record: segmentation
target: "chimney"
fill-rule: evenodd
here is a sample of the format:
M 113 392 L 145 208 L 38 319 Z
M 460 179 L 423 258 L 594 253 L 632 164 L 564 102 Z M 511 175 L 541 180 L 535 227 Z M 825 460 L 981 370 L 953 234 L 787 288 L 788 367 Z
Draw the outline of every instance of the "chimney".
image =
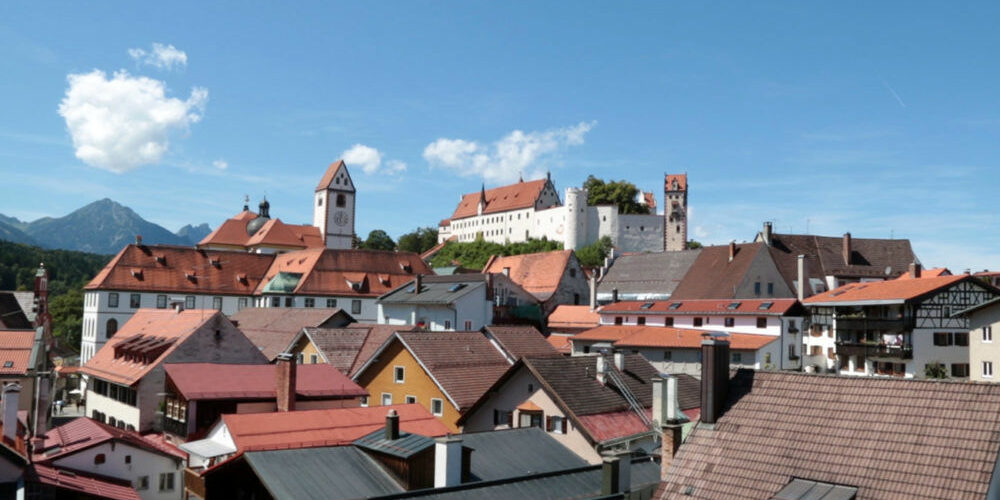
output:
M 400 435 L 399 428 L 399 416 L 395 409 L 390 409 L 386 417 L 385 435 L 385 439 L 390 441 L 399 439 Z
M 612 303 L 616 303 L 619 302 L 619 296 L 618 289 L 613 287 L 612 292 Z
M 729 244 L 729 252 L 728 261 L 731 262 L 734 260 L 736 253 L 736 246 L 735 241 L 731 241 Z
M 806 286 L 808 286 L 809 282 L 807 263 L 805 259 L 805 255 L 797 255 L 797 276 L 798 282 L 797 297 L 799 302 L 802 302 L 806 296 Z
M 596 378 L 601 384 L 605 384 L 605 379 L 607 368 L 607 361 L 603 354 L 599 354 L 596 358 Z
M 851 236 L 852 235 L 848 232 L 844 234 L 843 239 L 842 254 L 844 265 L 850 265 L 852 251 Z
M 463 464 L 462 440 L 461 436 L 453 435 L 449 435 L 435 439 L 434 478 L 434 488 L 456 486 L 461 485 Z
M 916 262 L 909 263 L 909 277 L 913 279 L 917 279 L 921 277 L 922 268 L 921 264 Z
M 0 399 L 2 406 L 2 434 L 4 441 L 13 442 L 17 434 L 17 416 L 21 386 L 15 382 L 4 385 L 2 391 L 2 399 Z
M 142 236 L 140 235 L 136 235 L 135 238 L 135 245 L 137 246 L 141 246 L 142 244 Z
M 701 409 L 701 422 L 705 424 L 714 424 L 721 415 L 726 402 L 729 378 L 729 342 L 724 334 L 717 334 L 705 333 L 701 344 L 702 352 Z
M 625 353 L 620 351 L 615 351 L 613 355 L 614 364 L 616 368 L 620 371 L 624 371 Z
M 653 392 L 653 419 L 662 429 L 661 454 L 661 477 L 665 477 L 679 448 L 682 442 L 682 435 L 683 425 L 688 419 L 681 411 L 679 407 L 677 377 L 672 375 L 654 376 L 652 380 Z
M 295 411 L 296 362 L 294 357 L 291 353 L 285 352 L 279 354 L 276 359 L 276 384 L 277 410 L 281 412 Z
M 773 229 L 772 222 L 767 221 L 763 223 L 763 229 L 761 233 L 763 242 L 767 246 L 772 246 L 772 237 Z
M 595 310 L 597 306 L 596 289 L 597 288 L 596 281 L 596 275 L 592 274 L 589 280 L 589 306 L 591 313 Z
M 416 274 L 415 279 L 414 292 L 412 293 L 416 294 L 419 294 L 422 286 L 422 274 Z
M 630 490 L 631 483 L 630 478 L 630 456 L 628 452 L 624 452 L 610 456 L 604 456 L 602 462 L 602 496 L 620 495 L 626 493 Z

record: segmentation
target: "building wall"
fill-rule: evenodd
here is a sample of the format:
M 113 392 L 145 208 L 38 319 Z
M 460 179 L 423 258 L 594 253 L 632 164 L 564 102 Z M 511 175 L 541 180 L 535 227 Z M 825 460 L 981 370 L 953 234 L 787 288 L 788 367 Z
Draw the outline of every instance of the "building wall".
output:
M 477 432 L 511 428 L 508 424 L 494 425 L 494 410 L 513 411 L 513 419 L 514 427 L 519 421 L 519 412 L 516 407 L 529 401 L 543 409 L 543 426 L 546 416 L 566 416 L 543 389 L 537 379 L 524 367 L 498 388 L 498 390 L 465 421 L 462 432 Z M 591 464 L 601 463 L 601 457 L 571 420 L 568 420 L 566 434 L 549 432 L 550 436 Z
M 409 304 L 399 304 L 385 303 L 379 304 L 379 310 L 378 323 L 394 325 L 415 325 L 421 322 L 425 323 L 425 328 L 432 331 L 478 330 L 492 322 L 492 304 L 485 299 L 485 286 L 480 290 L 470 293 L 459 298 L 451 305 Z M 470 329 L 465 326 L 465 321 L 470 321 Z
M 623 252 L 661 252 L 664 248 L 663 217 L 655 214 L 645 215 L 620 215 L 616 213 L 618 230 L 612 238 L 619 250 Z
M 587 281 L 586 276 L 575 254 L 571 255 L 555 292 L 544 304 L 544 312 L 546 316 L 552 312 L 557 306 L 562 304 L 577 305 L 584 305 L 588 303 L 589 299 L 589 285 Z
M 174 500 L 182 498 L 183 486 L 183 460 L 156 453 L 121 442 L 107 443 L 86 449 L 54 461 L 54 465 L 74 470 L 107 476 L 123 480 L 131 481 L 134 487 L 138 486 L 138 479 L 142 476 L 148 476 L 149 488 L 136 491 L 143 500 Z M 173 490 L 159 491 L 159 477 L 161 473 L 169 473 L 174 475 Z M 95 465 L 95 457 L 102 453 L 105 457 L 104 463 Z M 130 457 L 130 463 L 125 464 L 126 456 Z
M 330 296 L 290 295 L 270 295 L 254 297 L 253 304 L 257 307 L 284 307 L 307 308 L 307 300 L 312 298 L 314 308 L 339 307 L 349 314 L 358 322 L 376 322 L 378 317 L 378 308 L 376 302 L 376 297 L 346 295 Z M 279 305 L 275 306 L 274 298 L 278 298 Z M 336 301 L 328 306 L 328 300 Z M 291 306 L 287 305 L 289 298 Z M 353 311 L 361 311 L 356 313 Z
M 970 374 L 970 379 L 975 381 L 992 382 L 1000 382 L 1000 308 L 994 306 L 980 309 L 970 315 L 970 325 L 972 329 L 969 334 L 970 342 L 969 352 Z M 983 377 L 983 362 L 992 362 L 993 372 L 991 377 Z M 984 340 L 983 330 L 988 326 L 992 331 L 989 342 Z
M 364 372 L 356 375 L 355 380 L 370 393 L 368 406 L 382 406 L 382 394 L 386 393 L 392 395 L 392 404 L 404 404 L 406 396 L 415 396 L 418 404 L 431 411 L 431 398 L 442 399 L 442 415 L 438 416 L 439 420 L 455 433 L 461 432 L 456 422 L 460 415 L 459 411 L 448 399 L 410 353 L 402 345 L 399 341 L 393 341 Z M 405 375 L 403 383 L 396 383 L 394 379 L 394 370 L 395 366 L 403 366 Z
M 87 417 L 92 417 L 95 411 L 102 413 L 126 424 L 130 424 L 136 429 L 140 429 L 140 408 L 137 406 L 132 406 L 88 390 L 86 397 L 85 413 Z M 139 395 L 137 392 L 137 404 Z
M 814 325 L 807 331 L 802 331 L 802 366 L 806 369 L 810 369 L 817 373 L 829 373 L 837 371 L 836 342 L 833 329 L 823 325 Z M 819 354 L 811 354 L 816 351 Z M 830 353 L 834 354 L 831 359 Z

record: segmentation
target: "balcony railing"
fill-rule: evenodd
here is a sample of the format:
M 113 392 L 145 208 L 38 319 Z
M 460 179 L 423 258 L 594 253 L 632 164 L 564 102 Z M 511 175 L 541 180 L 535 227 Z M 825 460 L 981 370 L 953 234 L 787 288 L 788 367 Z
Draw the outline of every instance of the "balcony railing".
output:
M 913 328 L 910 322 L 904 319 L 859 318 L 838 318 L 836 321 L 836 328 L 841 331 L 849 330 L 870 331 L 905 331 Z
M 883 344 L 874 344 L 838 341 L 836 344 L 837 354 L 850 356 L 853 355 L 859 355 L 869 357 L 895 358 L 898 359 L 912 359 L 912 344 L 889 345 Z

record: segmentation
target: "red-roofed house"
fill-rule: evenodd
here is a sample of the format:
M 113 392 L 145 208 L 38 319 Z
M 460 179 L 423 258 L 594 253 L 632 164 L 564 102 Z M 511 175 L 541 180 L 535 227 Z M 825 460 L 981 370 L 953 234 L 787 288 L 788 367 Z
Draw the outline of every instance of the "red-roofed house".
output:
M 262 413 L 288 409 L 280 406 L 292 402 L 294 410 L 357 407 L 368 393 L 332 366 L 327 364 L 299 365 L 279 357 L 277 364 L 259 365 L 200 363 L 171 363 L 163 365 L 166 372 L 166 409 L 163 430 L 180 440 L 198 439 L 224 414 Z M 294 401 L 279 399 L 286 398 L 294 394 Z M 290 384 L 294 384 L 294 389 L 289 391 Z
M 187 456 L 184 452 L 151 436 L 147 436 L 113 427 L 88 418 L 78 418 L 47 432 L 42 444 L 34 449 L 33 461 L 36 465 L 79 474 L 118 479 L 133 487 L 143 500 L 156 500 L 181 499 L 183 489 L 183 470 Z
M 541 303 L 546 316 L 560 304 L 571 304 L 576 305 L 587 303 L 589 290 L 587 279 L 577 258 L 572 250 L 564 250 L 511 256 L 494 256 L 489 259 L 484 267 L 483 272 L 493 274 L 503 274 L 537 298 Z
M 803 304 L 811 310 L 812 334 L 835 339 L 835 358 L 820 369 L 837 370 L 840 374 L 861 375 L 882 375 L 902 377 L 938 377 L 967 378 L 970 373 L 969 335 L 970 324 L 968 316 L 955 314 L 985 303 L 1000 295 L 999 290 L 970 275 L 959 275 L 870 282 L 851 283 L 806 299 Z
M 297 225 L 287 224 L 278 219 L 271 219 L 269 215 L 270 203 L 265 200 L 259 204 L 259 212 L 255 214 L 245 206 L 243 211 L 224 222 L 197 244 L 197 248 L 209 250 L 231 250 L 255 253 L 279 253 L 308 248 L 323 247 L 323 240 L 319 228 L 311 225 Z
M 121 428 L 143 431 L 151 428 L 163 398 L 165 376 L 164 363 L 206 362 L 221 363 L 266 364 L 267 360 L 257 347 L 220 312 L 213 310 L 172 310 L 144 309 L 138 311 L 79 371 L 91 378 L 86 391 L 86 414 L 97 420 Z
M 71 498 L 121 500 L 144 500 L 129 481 L 115 479 L 109 477 L 55 468 L 40 464 L 34 464 L 25 472 L 25 498 Z

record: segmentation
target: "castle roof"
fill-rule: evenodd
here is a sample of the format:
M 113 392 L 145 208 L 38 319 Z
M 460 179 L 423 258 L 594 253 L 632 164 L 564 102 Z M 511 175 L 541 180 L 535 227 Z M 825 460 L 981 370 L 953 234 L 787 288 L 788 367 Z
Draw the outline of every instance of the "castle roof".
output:
M 546 178 L 532 181 L 520 182 L 487 190 L 464 194 L 462 198 L 450 219 L 454 220 L 478 215 L 478 207 L 481 197 L 485 194 L 486 205 L 482 214 L 489 214 L 533 207 L 545 188 L 552 185 Z

